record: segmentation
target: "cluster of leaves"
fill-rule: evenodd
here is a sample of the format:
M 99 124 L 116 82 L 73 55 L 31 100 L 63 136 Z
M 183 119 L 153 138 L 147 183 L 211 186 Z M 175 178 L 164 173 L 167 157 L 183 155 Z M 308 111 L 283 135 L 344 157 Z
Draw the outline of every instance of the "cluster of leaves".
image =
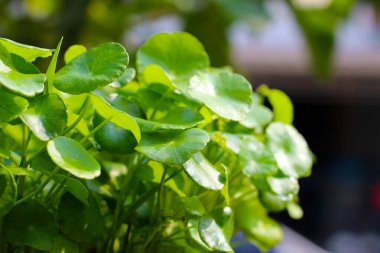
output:
M 263 86 L 253 92 L 249 82 L 228 68 L 216 69 L 210 67 L 209 59 L 201 44 L 192 36 L 186 33 L 164 33 L 153 36 L 137 52 L 137 71 L 127 66 L 129 58 L 124 48 L 118 43 L 107 43 L 88 50 L 79 45 L 72 46 L 64 54 L 65 66 L 56 71 L 61 42 L 54 51 L 25 45 L 5 39 L 0 40 L 0 252 L 89 252 L 192 252 L 233 251 L 230 240 L 237 231 L 242 231 L 249 240 L 265 250 L 280 242 L 282 235 L 281 227 L 267 214 L 287 209 L 292 218 L 301 218 L 302 210 L 298 204 L 299 178 L 309 175 L 312 164 L 312 155 L 305 140 L 292 125 L 293 107 L 288 97 L 280 91 Z M 42 73 L 32 62 L 38 57 L 52 57 L 46 73 Z M 264 105 L 264 100 L 269 101 L 272 110 Z

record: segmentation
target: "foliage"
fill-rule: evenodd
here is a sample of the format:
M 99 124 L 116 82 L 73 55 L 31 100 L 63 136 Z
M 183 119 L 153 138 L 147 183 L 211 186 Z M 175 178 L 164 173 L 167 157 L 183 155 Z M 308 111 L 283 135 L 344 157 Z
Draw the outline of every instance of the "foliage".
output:
M 229 69 L 218 69 L 210 67 L 209 59 L 201 44 L 191 35 L 184 33 L 163 33 L 151 37 L 137 52 L 137 78 L 132 68 L 127 68 L 129 57 L 123 46 L 116 43 L 105 43 L 87 51 L 81 46 L 72 46 L 64 54 L 65 66 L 56 71 L 57 60 L 60 53 L 60 42 L 55 51 L 23 45 L 9 40 L 0 39 L 0 229 L 0 252 L 94 252 L 191 252 L 232 251 L 231 238 L 237 231 L 243 231 L 247 238 L 264 250 L 271 248 L 282 239 L 281 227 L 269 216 L 269 212 L 277 212 L 287 209 L 293 218 L 299 218 L 303 215 L 298 203 L 298 179 L 310 175 L 312 155 L 304 139 L 291 124 L 293 117 L 291 101 L 283 92 L 263 86 L 253 92 L 250 84 L 245 78 Z M 49 66 L 43 74 L 33 64 L 34 59 L 51 56 Z M 264 105 L 267 98 L 271 106 Z

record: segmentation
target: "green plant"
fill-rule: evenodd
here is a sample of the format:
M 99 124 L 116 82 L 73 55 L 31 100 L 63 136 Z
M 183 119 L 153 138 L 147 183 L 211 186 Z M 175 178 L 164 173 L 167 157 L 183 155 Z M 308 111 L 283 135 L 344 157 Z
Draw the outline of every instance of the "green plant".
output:
M 56 68 L 61 42 L 54 51 L 25 45 L 0 38 L 0 251 L 5 252 L 136 252 L 187 252 L 232 251 L 230 240 L 235 232 L 242 231 L 249 240 L 265 250 L 275 245 L 282 237 L 281 227 L 267 214 L 287 209 L 292 218 L 301 218 L 302 210 L 298 204 L 298 179 L 310 174 L 312 155 L 303 137 L 292 127 L 293 109 L 291 100 L 281 91 L 262 86 L 254 93 L 249 82 L 228 68 L 216 69 L 210 67 L 208 57 L 201 44 L 191 35 L 185 33 L 157 34 L 146 42 L 137 53 L 137 81 L 134 68 L 127 68 L 128 54 L 119 43 L 106 43 L 87 51 L 83 46 L 72 46 L 64 53 L 65 66 L 56 72 Z M 32 62 L 37 58 L 52 56 L 47 71 L 43 74 Z M 273 110 L 263 105 L 266 98 Z

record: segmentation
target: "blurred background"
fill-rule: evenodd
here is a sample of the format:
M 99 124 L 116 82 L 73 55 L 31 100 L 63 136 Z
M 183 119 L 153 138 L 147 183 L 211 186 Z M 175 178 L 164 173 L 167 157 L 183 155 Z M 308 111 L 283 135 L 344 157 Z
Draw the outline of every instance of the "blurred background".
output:
M 117 41 L 122 43 L 132 55 L 141 43 L 154 33 L 165 31 L 187 31 L 193 34 L 204 44 L 214 66 L 232 65 L 237 71 L 248 77 L 255 88 L 264 83 L 274 88 L 282 89 L 292 98 L 295 108 L 295 126 L 305 137 L 317 158 L 311 177 L 301 180 L 301 204 L 304 209 L 304 217 L 300 220 L 290 220 L 285 212 L 273 216 L 310 241 L 331 252 L 344 253 L 380 253 L 380 133 L 380 18 L 380 0 L 359 1 L 349 0 L 140 0 L 0 0 L 0 36 L 20 42 L 54 49 L 60 38 L 64 36 L 63 49 L 73 44 L 83 44 L 88 48 L 107 41 Z M 298 252 L 287 245 L 279 245 L 288 250 L 283 252 Z

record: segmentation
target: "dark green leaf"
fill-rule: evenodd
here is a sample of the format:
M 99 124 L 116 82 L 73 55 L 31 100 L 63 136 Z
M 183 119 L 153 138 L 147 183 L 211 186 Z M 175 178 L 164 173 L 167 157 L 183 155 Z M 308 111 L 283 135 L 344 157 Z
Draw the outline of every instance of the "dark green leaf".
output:
M 224 179 L 222 174 L 200 153 L 197 153 L 191 158 L 186 162 L 183 165 L 186 172 L 192 180 L 193 180 L 198 184 L 208 189 L 215 190 L 219 190 L 223 188 L 224 184 Z
M 297 178 L 309 175 L 313 161 L 311 153 L 307 144 L 304 138 L 298 132 L 294 127 L 278 122 L 269 125 L 266 131 L 268 138 L 268 145 L 270 149 L 273 153 L 277 162 L 279 169 L 286 175 L 293 176 Z
M 36 202 L 30 202 L 26 203 L 23 203 L 13 208 L 4 218 L 3 230 L 7 241 L 16 246 L 30 246 L 40 250 L 47 250 L 52 247 L 58 233 L 58 224 L 53 215 L 42 205 Z
M 136 148 L 137 151 L 145 155 L 151 159 L 160 162 L 170 164 L 181 164 L 188 160 L 196 153 L 202 150 L 210 139 L 208 133 L 202 130 L 198 129 L 190 129 L 182 131 L 163 131 L 155 133 L 145 135 L 142 139 L 140 144 Z
M 10 172 L 7 168 L 0 166 L 0 219 L 12 208 L 14 203 L 16 199 L 17 192 L 17 188 L 15 180 Z
M 51 94 L 38 97 L 32 100 L 28 108 L 21 116 L 22 121 L 23 121 L 40 140 L 46 141 L 58 135 L 63 130 L 67 123 L 67 111 L 66 106 L 60 96 L 52 92 Z
M 239 75 L 226 70 L 209 73 L 201 73 L 193 77 L 190 81 L 190 85 L 188 89 L 190 96 L 204 103 L 207 107 L 220 116 L 224 118 L 238 121 L 243 119 L 250 111 L 252 100 L 252 93 L 251 86 L 246 79 Z
M 129 59 L 128 55 L 125 50 L 120 44 L 114 43 L 106 43 L 92 49 L 84 53 L 79 55 L 70 62 L 57 73 L 55 77 L 54 86 L 61 91 L 72 94 L 79 94 L 89 92 L 101 87 L 109 84 L 117 80 L 124 72 L 127 66 Z
M 61 234 L 57 236 L 57 237 L 53 244 L 52 248 L 49 251 L 49 253 L 79 253 L 79 249 L 76 243 L 69 239 L 65 236 Z
M 20 115 L 25 111 L 29 104 L 27 100 L 23 98 L 13 94 L 5 90 L 0 88 L 0 122 L 8 122 L 16 118 Z
M 49 141 L 47 147 L 48 153 L 51 158 L 55 164 L 77 177 L 85 179 L 92 179 L 100 175 L 101 168 L 99 164 L 79 143 L 72 139 L 62 136 L 61 136 Z

